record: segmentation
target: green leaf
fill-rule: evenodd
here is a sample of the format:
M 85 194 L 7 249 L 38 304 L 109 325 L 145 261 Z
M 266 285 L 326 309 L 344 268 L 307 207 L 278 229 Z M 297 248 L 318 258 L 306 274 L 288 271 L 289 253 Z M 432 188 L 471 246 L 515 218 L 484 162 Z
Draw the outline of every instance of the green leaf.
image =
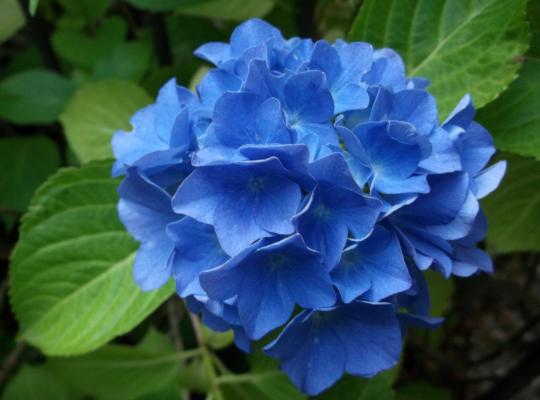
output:
M 134 112 L 150 103 L 151 99 L 142 88 L 131 82 L 110 80 L 111 81 L 99 81 L 90 83 L 80 88 L 69 102 L 60 118 L 66 136 L 71 147 L 82 162 L 92 160 L 110 158 L 112 154 L 110 141 L 115 130 L 130 130 L 129 119 Z
M 110 178 L 111 162 L 94 162 L 81 167 L 65 169 L 47 180 L 37 192 L 31 203 L 29 212 L 24 216 L 19 241 L 13 253 L 10 271 L 10 293 L 11 303 L 20 326 L 20 338 L 26 340 L 50 355 L 70 355 L 84 353 L 95 349 L 117 336 L 128 332 L 164 301 L 173 291 L 172 281 L 158 291 L 142 293 L 132 279 L 132 263 L 137 245 L 123 227 L 117 216 L 117 182 Z
M 135 42 L 123 43 L 117 46 L 113 49 L 111 54 L 98 60 L 94 66 L 94 77 L 98 79 L 111 78 L 130 80 L 137 81 L 141 80 L 150 66 L 151 56 L 151 49 L 148 42 Z
M 169 11 L 173 10 L 180 5 L 187 3 L 192 3 L 198 1 L 204 2 L 209 0 L 127 0 L 127 2 L 139 9 L 153 11 Z
M 115 47 L 124 41 L 127 33 L 127 26 L 123 19 L 119 17 L 112 17 L 105 20 L 98 28 L 95 34 L 91 34 L 85 30 L 83 26 L 77 20 L 66 18 L 61 20 L 52 36 L 52 44 L 55 51 L 62 59 L 77 66 L 89 68 L 93 66 L 97 60 L 110 55 Z
M 494 136 L 497 147 L 502 150 L 509 151 L 525 156 L 532 156 L 540 160 L 540 19 L 540 2 L 531 2 L 529 8 L 529 17 L 532 34 L 532 40 L 531 47 L 524 61 L 524 65 L 517 80 L 513 82 L 510 86 L 497 100 L 480 110 L 478 117 L 479 121 L 487 127 Z
M 23 14 L 19 4 L 17 0 L 0 0 L 0 43 L 8 39 L 23 26 L 25 22 Z
M 8 384 L 4 392 L 3 400 L 58 400 L 65 400 L 74 399 L 70 395 L 68 389 L 42 366 L 23 366 Z
M 452 400 L 452 396 L 450 391 L 448 389 L 436 387 L 426 382 L 420 381 L 414 381 L 401 386 L 397 391 L 397 399 L 400 400 Z
M 106 12 L 110 5 L 111 0 L 79 0 L 75 1 L 71 0 L 59 0 L 59 2 L 68 14 L 74 17 L 82 18 L 90 22 L 94 22 Z
M 207 0 L 198 2 L 190 2 L 182 5 L 176 8 L 176 12 L 186 15 L 198 16 L 223 19 L 226 20 L 241 21 L 255 17 L 261 17 L 267 14 L 273 8 L 274 4 L 273 0 Z
M 37 124 L 50 123 L 56 121 L 64 106 L 75 90 L 74 84 L 60 75 L 49 71 L 38 69 L 34 69 L 25 71 L 9 77 L 0 82 L 0 118 L 1 118 L 13 123 L 24 124 Z
M 440 316 L 444 315 L 451 305 L 451 302 L 454 291 L 454 283 L 452 278 L 446 278 L 439 273 L 432 270 L 429 270 L 424 273 L 429 289 L 431 306 L 430 309 L 430 314 L 436 316 Z
M 48 176 L 56 171 L 60 165 L 60 155 L 54 142 L 45 136 L 38 135 L 26 137 L 21 136 L 13 137 L 7 137 L 0 139 L 0 171 L 10 171 L 0 175 L 0 208 L 5 207 L 25 211 L 35 190 Z
M 436 96 L 441 114 L 446 115 L 467 92 L 471 94 L 477 107 L 481 107 L 496 98 L 516 76 L 520 65 L 517 58 L 526 51 L 528 39 L 525 12 L 526 0 L 397 0 L 380 1 L 365 0 L 349 34 L 349 40 L 364 40 L 378 47 L 390 47 L 399 52 L 404 59 L 409 76 L 425 77 L 431 80 L 430 91 Z
M 299 391 L 290 381 L 284 373 L 277 371 L 254 374 L 226 375 L 218 377 L 217 380 L 224 394 L 226 400 L 273 400 L 277 399 L 298 400 L 306 399 L 306 396 Z
M 121 345 L 108 345 L 91 353 L 79 357 L 61 358 L 50 358 L 47 366 L 57 379 L 61 380 L 74 389 L 88 396 L 94 396 L 101 399 L 129 400 L 159 391 L 172 383 L 179 371 L 180 362 L 199 354 L 198 350 L 190 350 L 183 352 L 171 352 L 161 353 L 149 352 L 138 348 Z
M 534 159 L 504 153 L 501 158 L 508 160 L 508 169 L 501 185 L 497 190 L 483 201 L 483 206 L 488 218 L 489 226 L 487 237 L 487 243 L 492 251 L 503 253 L 521 251 L 536 251 L 540 250 L 540 197 L 540 162 Z
M 29 7 L 29 11 L 32 16 L 36 14 L 39 3 L 39 0 L 30 0 Z
M 316 400 L 340 400 L 344 398 L 354 400 L 391 400 L 395 399 L 392 387 L 397 372 L 397 368 L 382 372 L 372 378 L 368 379 L 346 375 L 331 388 L 314 398 Z
M 219 350 L 225 348 L 229 346 L 233 343 L 234 339 L 234 335 L 231 329 L 225 332 L 216 332 L 210 329 L 204 325 L 201 325 L 202 334 L 205 342 L 213 349 Z

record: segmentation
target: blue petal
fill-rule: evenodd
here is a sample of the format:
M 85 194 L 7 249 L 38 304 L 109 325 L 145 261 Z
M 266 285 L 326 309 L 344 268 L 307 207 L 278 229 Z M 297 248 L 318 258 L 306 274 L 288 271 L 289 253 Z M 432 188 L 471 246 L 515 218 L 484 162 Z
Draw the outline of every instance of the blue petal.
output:
M 135 239 L 142 242 L 154 239 L 160 239 L 166 237 L 165 232 L 166 225 L 180 218 L 173 211 L 171 207 L 171 198 L 166 192 L 143 176 L 137 168 L 132 167 L 128 169 L 127 176 L 120 185 L 118 190 L 120 195 L 120 200 L 118 204 L 118 210 L 120 218 L 123 223 Z
M 476 122 L 472 122 L 465 132 L 458 136 L 456 145 L 459 147 L 463 169 L 472 175 L 476 175 L 481 170 L 485 167 L 495 152 L 495 149 L 492 137 L 486 129 Z
M 173 248 L 174 247 L 171 241 L 165 237 L 160 240 L 152 240 L 143 242 L 136 253 L 133 270 L 134 279 L 138 286 L 144 291 L 149 291 L 157 289 L 166 283 L 171 276 L 171 265 L 170 260 Z
M 506 171 L 506 161 L 500 161 L 486 169 L 482 171 L 474 178 L 475 190 L 475 194 L 478 199 L 482 199 L 496 189 L 499 185 L 503 178 Z
M 284 101 L 284 106 L 288 115 L 290 124 L 293 128 L 297 122 L 314 123 L 326 123 L 332 118 L 334 111 L 334 106 L 331 94 L 328 89 L 325 77 L 323 73 L 319 71 L 307 71 L 292 76 L 286 82 L 283 89 Z
M 372 58 L 374 59 L 372 67 L 364 76 L 363 80 L 369 84 L 378 86 L 389 87 L 396 91 L 403 90 L 406 86 L 405 67 L 401 58 L 398 53 L 390 49 L 386 48 L 375 51 Z
M 192 295 L 204 295 L 205 293 L 200 286 L 198 277 L 201 272 L 215 267 L 225 262 L 228 258 L 226 254 L 222 251 L 212 226 L 201 223 L 188 217 L 186 217 L 179 221 L 169 224 L 166 230 L 168 235 L 174 243 L 174 251 L 172 261 L 173 274 L 176 282 L 176 290 L 181 297 L 186 297 Z
M 270 39 L 281 39 L 282 37 L 279 30 L 268 23 L 260 19 L 254 18 L 243 23 L 236 27 L 231 36 L 231 53 L 233 57 L 239 57 L 247 50 L 260 45 Z
M 412 283 L 397 237 L 393 233 L 378 225 L 372 234 L 366 239 L 354 245 L 344 253 L 340 263 L 331 273 L 333 280 L 341 295 L 344 302 L 349 303 L 361 295 L 367 300 L 376 302 L 397 293 L 407 290 Z
M 171 132 L 177 117 L 181 110 L 186 107 L 190 107 L 196 103 L 196 98 L 189 90 L 176 84 L 176 79 L 172 77 L 160 90 L 156 99 L 154 125 L 157 135 L 163 140 L 168 143 L 170 140 Z
M 118 131 L 114 134 L 112 141 L 112 147 L 116 160 L 113 167 L 112 174 L 114 178 L 125 173 L 125 168 L 144 156 L 155 151 L 165 150 L 169 148 L 168 143 L 159 137 L 154 130 L 154 120 L 155 108 L 153 104 L 140 110 L 134 114 L 130 120 L 134 130 L 130 132 Z
M 229 72 L 219 69 L 213 69 L 208 72 L 197 86 L 197 92 L 202 104 L 204 107 L 213 108 L 218 98 L 226 92 L 229 91 L 235 91 L 239 90 L 241 83 L 240 79 L 239 79 Z
M 210 42 L 200 46 L 195 50 L 194 55 L 215 65 L 215 66 L 219 66 L 231 58 L 231 52 L 230 45 L 225 43 L 215 42 Z
M 324 329 L 313 329 L 317 313 L 303 312 L 293 319 L 278 338 L 264 349 L 272 357 L 280 359 L 282 368 L 296 386 L 309 395 L 316 395 L 331 386 L 343 375 L 347 356 L 346 351 L 338 335 L 334 329 L 326 323 Z
M 442 123 L 443 128 L 451 125 L 459 127 L 466 129 L 470 124 L 472 122 L 475 115 L 475 109 L 471 98 L 468 94 L 463 97 L 455 108 L 450 114 L 443 124 Z
M 361 191 L 351 174 L 347 163 L 343 155 L 338 153 L 333 153 L 310 164 L 308 168 L 311 175 L 317 182 L 329 184 L 355 191 L 361 192 Z

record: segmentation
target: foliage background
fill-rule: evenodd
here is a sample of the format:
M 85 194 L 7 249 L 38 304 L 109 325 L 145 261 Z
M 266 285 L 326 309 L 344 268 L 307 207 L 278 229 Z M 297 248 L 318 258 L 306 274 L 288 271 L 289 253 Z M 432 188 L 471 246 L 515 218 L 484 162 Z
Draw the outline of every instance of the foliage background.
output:
M 136 246 L 116 217 L 116 182 L 109 178 L 110 138 L 116 129 L 129 129 L 129 115 L 154 99 L 157 89 L 171 76 L 192 89 L 208 67 L 190 54 L 198 45 L 210 41 L 225 41 L 238 22 L 259 15 L 280 28 L 286 36 L 298 35 L 313 38 L 366 40 L 378 47 L 393 47 L 404 57 L 409 75 L 429 77 L 443 118 L 464 93 L 470 92 L 479 110 L 478 118 L 493 134 L 501 152 L 497 157 L 509 160 L 509 170 L 500 190 L 484 202 L 491 225 L 486 245 L 495 258 L 495 275 L 445 280 L 434 274 L 428 276 L 433 296 L 432 314 L 448 317 L 442 328 L 433 332 L 415 331 L 408 334 L 400 367 L 369 381 L 348 377 L 318 399 L 397 399 L 401 400 L 448 399 L 540 399 L 540 258 L 540 0 L 40 0 L 0 0 L 0 394 L 5 399 L 304 399 L 269 360 L 256 351 L 248 356 L 233 348 L 231 334 L 213 334 L 189 316 L 170 285 L 154 293 L 142 294 L 131 281 L 131 264 Z

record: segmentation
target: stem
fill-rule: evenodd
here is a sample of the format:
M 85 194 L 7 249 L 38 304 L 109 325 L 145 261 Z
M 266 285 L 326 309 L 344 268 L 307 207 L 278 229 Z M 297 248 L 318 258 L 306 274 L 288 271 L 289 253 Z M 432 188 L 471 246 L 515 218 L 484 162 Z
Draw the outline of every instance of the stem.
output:
M 211 390 L 209 394 L 213 394 L 215 400 L 223 400 L 225 399 L 221 390 L 219 386 L 218 380 L 212 359 L 211 353 L 206 344 L 202 332 L 200 322 L 197 316 L 196 316 L 191 313 L 189 313 L 195 335 L 202 352 L 203 361 L 203 365 L 207 374 L 211 386 Z
M 182 312 L 181 308 L 177 307 L 177 301 L 178 301 L 176 296 L 172 296 L 167 302 L 167 309 L 169 324 L 169 332 L 174 344 L 176 351 L 180 352 L 184 350 L 183 342 L 182 341 L 179 328 L 180 324 L 180 320 L 182 316 Z M 180 389 L 180 395 L 183 400 L 189 400 L 189 392 L 185 389 Z M 180 369 L 185 368 L 186 364 L 183 359 L 179 363 Z
M 159 13 L 151 13 L 149 16 L 149 23 L 153 41 L 154 47 L 158 61 L 160 66 L 167 66 L 172 64 L 172 56 L 170 47 L 170 43 L 164 19 L 163 14 Z
M 17 364 L 20 357 L 24 351 L 26 347 L 26 342 L 20 342 L 13 350 L 7 358 L 2 366 L 0 370 L 0 388 L 4 384 L 6 379 L 11 371 Z
M 26 29 L 28 38 L 36 47 L 39 53 L 43 63 L 50 70 L 57 72 L 61 72 L 60 64 L 53 50 L 49 40 L 49 35 L 43 21 L 34 16 L 30 15 L 29 8 L 29 0 L 19 0 L 20 7 L 27 23 Z

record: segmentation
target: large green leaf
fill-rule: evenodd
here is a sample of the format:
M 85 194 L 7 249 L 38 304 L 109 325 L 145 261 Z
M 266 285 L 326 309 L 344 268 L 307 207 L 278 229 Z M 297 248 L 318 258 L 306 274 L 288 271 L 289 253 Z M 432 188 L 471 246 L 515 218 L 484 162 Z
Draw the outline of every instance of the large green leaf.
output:
M 264 15 L 270 11 L 274 4 L 274 0 L 128 0 L 128 2 L 136 7 L 144 10 L 159 11 L 170 11 L 174 10 L 181 14 L 208 17 L 212 17 L 230 20 L 241 21 L 253 17 L 259 17 Z
M 10 292 L 11 302 L 20 326 L 20 338 L 28 341 L 50 355 L 80 354 L 97 348 L 116 336 L 128 332 L 165 300 L 173 291 L 172 282 L 158 291 L 143 293 L 135 284 L 132 277 L 132 263 L 137 245 L 124 229 L 117 216 L 117 182 L 110 178 L 110 162 L 94 162 L 77 169 L 66 169 L 49 179 L 38 191 L 31 204 L 29 212 L 23 219 L 19 241 L 13 253 L 10 274 Z
M 58 380 L 46 369 L 42 366 L 23 366 L 11 380 L 7 386 L 4 394 L 2 398 L 4 400 L 64 400 L 73 399 L 70 394 L 65 385 Z
M 315 397 L 315 400 L 340 400 L 344 398 L 354 400 L 394 400 L 394 392 L 392 388 L 393 383 L 396 377 L 397 368 L 380 373 L 374 377 L 367 379 L 349 375 L 345 375 L 339 382 L 323 393 Z
M 497 100 L 480 110 L 478 118 L 493 134 L 498 148 L 527 156 L 532 156 L 540 160 L 540 2 L 530 2 L 528 15 L 531 24 L 532 38 L 531 47 L 524 60 L 524 65 L 517 80 L 513 82 L 507 90 Z
M 540 191 L 540 162 L 532 158 L 516 156 L 516 155 L 505 154 L 500 157 L 508 160 L 508 170 L 500 188 L 483 201 L 483 205 L 488 217 L 489 225 L 487 236 L 487 241 L 491 250 L 499 252 L 530 251 L 540 251 Z
M 199 354 L 197 350 L 190 350 L 183 352 L 171 352 L 161 353 L 149 352 L 138 348 L 121 345 L 108 345 L 96 351 L 79 357 L 61 358 L 50 358 L 47 367 L 55 376 L 80 393 L 100 399 L 130 400 L 156 392 L 166 387 L 174 381 L 179 371 L 180 362 Z
M 104 14 L 108 8 L 110 4 L 111 0 L 79 0 L 75 1 L 71 0 L 59 0 L 59 2 L 68 14 L 74 17 L 82 18 L 90 22 L 94 22 Z
M 111 147 L 111 139 L 114 132 L 119 129 L 126 130 L 130 129 L 129 119 L 134 112 L 151 102 L 150 98 L 142 88 L 131 82 L 123 81 L 108 80 L 89 83 L 78 90 L 66 107 L 60 118 L 67 138 L 73 150 L 82 162 L 92 160 L 110 158 L 112 154 Z
M 433 82 L 429 89 L 436 96 L 442 115 L 447 114 L 465 93 L 470 93 L 479 108 L 497 97 L 516 76 L 520 64 L 517 58 L 527 50 L 528 37 L 526 23 L 524 19 L 526 0 L 391 0 L 385 1 L 365 0 L 350 32 L 349 39 L 367 41 L 378 47 L 391 47 L 398 51 L 404 59 L 409 76 L 425 76 Z
M 226 400 L 253 400 L 251 399 L 266 400 L 282 399 L 293 400 L 301 400 L 306 398 L 290 381 L 284 373 L 277 371 L 269 371 L 271 372 L 234 375 L 224 375 L 218 378 L 218 382 L 224 394 Z
M 199 2 L 190 2 L 176 8 L 176 11 L 181 14 L 188 15 L 208 17 L 237 21 L 241 21 L 255 17 L 261 17 L 267 14 L 273 8 L 274 4 L 274 0 L 206 0 Z
M 14 123 L 25 124 L 38 124 L 54 122 L 62 111 L 66 103 L 75 90 L 75 86 L 72 82 L 57 74 L 49 71 L 38 69 L 24 71 L 11 76 L 0 82 L 0 119 L 4 119 Z
M 12 36 L 14 33 L 24 25 L 24 19 L 18 0 L 0 0 L 0 43 Z
M 60 165 L 60 155 L 54 142 L 45 136 L 37 135 L 26 137 L 21 136 L 15 137 L 8 137 L 0 139 L 0 171 L 10 171 L 0 175 L 0 208 L 5 207 L 25 211 L 35 190 L 48 176 L 56 171 Z
M 151 58 L 151 49 L 149 45 L 146 41 L 137 41 L 133 42 L 123 43 L 117 46 L 113 49 L 111 54 L 97 60 L 93 68 L 94 77 L 98 79 L 111 78 L 137 81 L 141 80 L 150 66 Z

